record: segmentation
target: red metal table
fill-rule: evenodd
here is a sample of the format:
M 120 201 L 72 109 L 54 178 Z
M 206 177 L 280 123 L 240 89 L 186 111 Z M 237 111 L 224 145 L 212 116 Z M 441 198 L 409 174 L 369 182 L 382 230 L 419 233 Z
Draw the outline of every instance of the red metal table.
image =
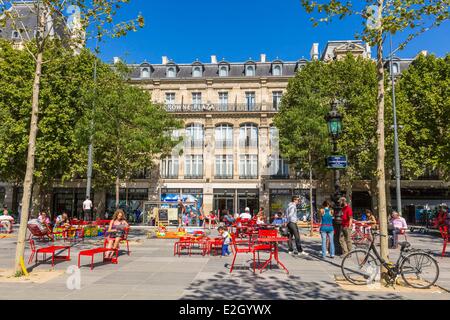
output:
M 289 271 L 279 259 L 278 252 L 278 244 L 281 242 L 287 242 L 290 240 L 286 237 L 260 237 L 262 238 L 257 238 L 257 241 L 263 243 L 268 243 L 272 246 L 272 250 L 270 250 L 270 255 L 269 259 L 265 261 L 265 262 L 261 268 L 259 268 L 260 272 L 269 265 L 273 258 L 277 263 L 279 265 L 289 274 Z

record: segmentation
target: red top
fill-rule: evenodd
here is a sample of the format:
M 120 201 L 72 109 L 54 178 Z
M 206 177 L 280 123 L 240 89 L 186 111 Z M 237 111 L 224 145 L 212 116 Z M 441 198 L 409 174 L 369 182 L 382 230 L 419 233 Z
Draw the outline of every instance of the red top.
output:
M 353 213 L 351 207 L 348 205 L 346 205 L 346 206 L 342 208 L 342 227 L 346 227 L 347 229 L 350 225 L 349 226 L 350 217 L 351 219 L 353 217 Z

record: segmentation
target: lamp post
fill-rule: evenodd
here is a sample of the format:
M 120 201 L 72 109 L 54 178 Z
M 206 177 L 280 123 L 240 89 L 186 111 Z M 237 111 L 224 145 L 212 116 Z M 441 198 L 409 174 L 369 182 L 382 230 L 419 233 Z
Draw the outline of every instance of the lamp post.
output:
M 333 155 L 337 155 L 337 142 L 342 132 L 342 115 L 337 111 L 338 102 L 335 98 L 331 103 L 331 111 L 326 115 L 325 120 L 327 121 L 328 131 L 332 141 L 333 145 Z M 333 201 L 335 205 L 334 211 L 337 215 L 341 210 L 338 203 L 341 194 L 340 187 L 340 173 L 339 169 L 334 169 L 334 188 Z M 336 219 L 334 219 L 333 224 L 336 231 L 334 239 L 335 246 L 336 252 L 341 253 L 341 248 L 339 243 L 339 239 L 341 231 L 341 225 L 336 223 Z
M 402 215 L 401 190 L 401 177 L 400 168 L 399 149 L 398 134 L 397 115 L 396 110 L 395 87 L 395 77 L 393 67 L 393 63 L 392 40 L 392 33 L 390 36 L 390 68 L 392 91 L 392 104 L 393 108 L 394 130 L 394 144 L 395 166 L 396 192 L 397 211 Z M 390 187 L 388 191 L 390 193 Z

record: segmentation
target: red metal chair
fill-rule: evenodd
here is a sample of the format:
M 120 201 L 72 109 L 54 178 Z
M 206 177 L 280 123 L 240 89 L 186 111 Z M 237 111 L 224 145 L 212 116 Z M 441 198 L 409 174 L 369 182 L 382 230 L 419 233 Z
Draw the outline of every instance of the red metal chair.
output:
M 439 230 L 443 239 L 443 249 L 441 255 L 443 258 L 445 255 L 447 244 L 449 240 L 448 227 L 446 226 L 442 226 L 438 228 L 440 229 Z
M 214 255 L 217 255 L 217 251 L 221 252 L 223 244 L 223 239 L 221 238 L 214 238 L 209 241 L 209 246 L 208 251 L 211 255 L 211 253 L 214 249 Z
M 27 227 L 30 232 L 30 236 L 28 238 L 29 241 L 33 236 L 38 238 L 42 241 L 46 240 L 45 239 L 53 241 L 55 241 L 53 232 L 49 229 L 47 228 L 45 231 L 40 229 L 38 225 L 34 224 L 31 224 L 27 225 Z
M 180 256 L 183 249 L 187 249 L 188 250 L 188 254 L 191 255 L 192 243 L 191 238 L 189 237 L 180 237 L 180 240 L 174 243 L 174 255 L 178 254 L 178 256 Z
M 130 228 L 128 227 L 124 229 L 124 234 L 123 234 L 119 243 L 126 242 L 127 248 L 127 254 L 130 255 L 129 244 L 128 238 L 129 230 Z
M 230 273 L 232 273 L 237 255 L 240 253 L 251 253 L 253 256 L 253 271 L 255 274 L 255 266 L 256 262 L 255 255 L 255 251 L 248 241 L 243 242 L 237 240 L 235 235 L 233 233 L 231 236 L 232 241 L 233 253 L 234 254 L 232 264 L 230 269 Z M 238 246 L 242 244 L 245 244 L 245 246 Z

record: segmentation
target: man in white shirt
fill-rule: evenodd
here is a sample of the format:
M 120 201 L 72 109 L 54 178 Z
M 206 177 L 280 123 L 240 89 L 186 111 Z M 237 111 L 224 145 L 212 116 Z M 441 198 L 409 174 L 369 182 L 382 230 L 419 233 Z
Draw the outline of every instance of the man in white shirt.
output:
M 245 210 L 245 212 L 240 215 L 240 218 L 243 219 L 250 219 L 248 220 L 252 219 L 252 214 L 251 216 L 249 207 L 246 207 Z
M 86 221 L 90 221 L 92 209 L 93 205 L 91 199 L 90 201 L 89 196 L 86 196 L 86 200 L 83 203 L 84 220 Z

